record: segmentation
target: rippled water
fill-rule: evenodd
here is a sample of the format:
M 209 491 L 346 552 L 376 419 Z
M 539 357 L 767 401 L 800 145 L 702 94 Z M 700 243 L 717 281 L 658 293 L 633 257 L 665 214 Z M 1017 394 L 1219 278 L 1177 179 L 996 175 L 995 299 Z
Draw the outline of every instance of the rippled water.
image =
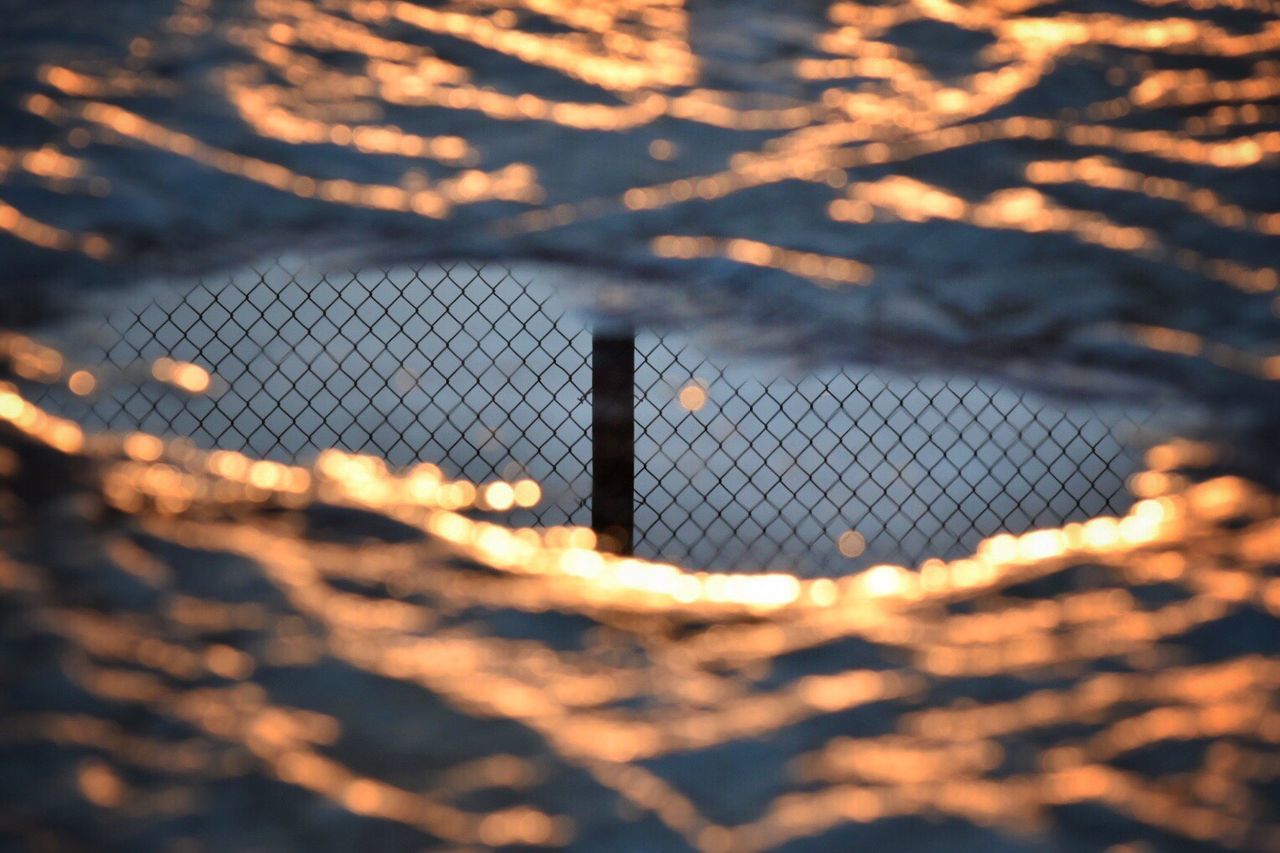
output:
M 597 309 L 706 326 L 732 318 L 740 347 L 822 364 L 853 362 L 997 374 L 1037 388 L 1196 399 L 1220 417 L 1222 447 L 1180 439 L 1150 449 L 1126 513 L 987 539 L 967 554 L 836 577 L 720 572 L 598 553 L 589 530 L 521 528 L 511 514 L 543 495 L 535 483 L 454 479 L 430 461 L 399 471 L 382 458 L 329 451 L 307 466 L 128 431 L 90 431 L 33 403 L 39 382 L 88 395 L 107 375 L 19 335 L 5 334 L 0 402 L 0 831 L 23 846 L 78 849 L 397 849 L 567 845 L 585 849 L 1183 849 L 1277 849 L 1279 516 L 1266 471 L 1218 465 L 1242 423 L 1257 429 L 1275 415 L 1276 313 L 1277 5 L 1269 0 L 1144 0 L 1081 8 L 1024 1 L 791 4 L 750 11 L 729 3 L 385 2 L 378 0 L 33 5 L 8 16 L 0 176 L 1 317 L 26 321 L 78 303 L 77 289 L 138 275 L 160 259 L 203 270 L 307 243 L 366 260 L 476 255 L 586 263 L 631 284 L 597 288 Z M 131 379 L 204 394 L 212 381 L 203 367 L 167 357 L 131 369 Z
M 476 255 L 564 260 L 617 274 L 683 282 L 632 300 L 631 309 L 706 323 L 730 312 L 751 323 L 749 347 L 801 354 L 812 361 L 911 365 L 1006 374 L 1037 387 L 1127 393 L 1152 386 L 1236 403 L 1276 377 L 1275 248 L 1280 232 L 1273 167 L 1280 150 L 1273 55 L 1280 37 L 1271 0 L 1189 3 L 1137 0 L 1099 11 L 1017 3 L 802 4 L 735 14 L 723 5 L 458 2 L 439 6 L 369 0 L 270 0 L 219 8 L 194 0 L 174 8 L 146 5 L 99 29 L 110 46 L 87 52 L 46 40 L 27 50 L 20 36 L 45 32 L 36 12 L 16 30 L 12 120 L 24 130 L 0 157 L 6 192 L 0 227 L 14 255 L 10 280 L 96 282 L 163 260 L 204 271 L 301 244 L 365 258 Z M 1194 369 L 1168 357 L 1197 355 Z M 788 339 L 769 335 L 784 320 Z
M 92 810 L 54 823 L 8 815 L 10 827 L 73 843 L 98 817 L 144 847 L 188 833 L 212 844 L 303 844 L 319 818 L 255 814 L 228 792 L 266 786 L 291 804 L 329 800 L 361 818 L 340 837 L 399 847 L 417 834 L 455 844 L 687 844 L 709 850 L 763 849 L 806 837 L 854 840 L 881 823 L 914 846 L 985 846 L 979 827 L 998 827 L 1029 839 L 1048 829 L 1070 846 L 1145 837 L 1267 848 L 1277 839 L 1267 817 L 1277 764 L 1275 621 L 1279 609 L 1277 498 L 1231 476 L 1193 482 L 1179 472 L 1213 465 L 1213 448 L 1181 441 L 1152 449 L 1130 513 L 984 541 L 972 556 L 907 569 L 884 564 L 851 578 L 804 580 L 788 574 L 711 574 L 596 552 L 585 528 L 515 529 L 469 517 L 468 506 L 502 512 L 538 496 L 532 485 L 450 481 L 431 463 L 392 473 L 380 459 L 327 450 L 310 469 L 135 434 L 90 434 L 35 407 L 8 385 L 0 390 L 0 419 L 28 438 L 1 458 L 18 499 L 53 490 L 58 507 L 32 518 L 13 505 L 0 574 L 15 676 L 4 746 L 15 766 L 28 767 L 43 745 L 59 745 L 58 762 L 35 772 L 44 787 L 70 783 Z M 12 335 L 4 346 L 19 375 L 74 384 L 84 377 L 53 351 Z M 200 367 L 164 359 L 152 369 L 157 378 L 198 392 L 209 384 Z M 119 716 L 129 708 L 153 721 L 140 731 Z M 1102 807 L 1106 820 L 1078 812 L 1085 803 Z

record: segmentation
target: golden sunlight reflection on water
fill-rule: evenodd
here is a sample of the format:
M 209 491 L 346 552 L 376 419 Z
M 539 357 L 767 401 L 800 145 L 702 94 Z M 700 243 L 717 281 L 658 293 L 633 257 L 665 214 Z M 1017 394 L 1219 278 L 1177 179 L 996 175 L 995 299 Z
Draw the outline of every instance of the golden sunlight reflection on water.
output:
M 162 609 L 146 615 L 65 604 L 37 561 L 0 559 L 0 591 L 33 607 L 78 653 L 67 673 L 100 701 L 133 703 L 191 728 L 192 737 L 174 750 L 89 714 L 41 713 L 11 722 L 8 737 L 90 747 L 105 758 L 81 763 L 76 784 L 93 807 L 113 811 L 139 800 L 118 766 L 143 764 L 158 772 L 242 773 L 249 766 L 361 815 L 391 820 L 455 843 L 559 845 L 579 831 L 574 819 L 525 804 L 478 813 L 457 806 L 459 779 L 425 791 L 408 789 L 350 767 L 328 751 L 344 734 L 338 716 L 279 705 L 254 680 L 259 673 L 335 659 L 366 673 L 426 689 L 468 716 L 517 721 L 540 735 L 552 755 L 704 850 L 764 849 L 837 826 L 903 815 L 950 815 L 1015 831 L 1040 826 L 1052 809 L 1093 801 L 1161 831 L 1197 840 L 1266 846 L 1278 837 L 1250 786 L 1279 772 L 1280 715 L 1274 706 L 1280 663 L 1261 652 L 1205 661 L 1186 660 L 1179 639 L 1249 609 L 1280 617 L 1280 499 L 1249 482 L 1227 475 L 1193 483 L 1180 470 L 1212 461 L 1212 447 L 1182 440 L 1152 448 L 1128 514 L 985 540 L 969 557 L 908 567 L 883 564 L 851 577 L 806 579 L 783 573 L 709 573 L 598 552 L 590 529 L 515 529 L 470 516 L 469 508 L 501 512 L 539 500 L 534 482 L 451 482 L 432 464 L 394 472 L 377 458 L 327 450 L 308 466 L 281 464 L 140 433 L 92 434 L 31 404 L 17 386 L 0 384 L 0 420 L 9 432 L 75 460 L 126 524 L 101 528 L 112 569 L 161 594 Z M 831 736 L 775 771 L 801 787 L 777 797 L 748 824 L 719 824 L 647 763 L 776 734 L 828 715 L 865 707 L 889 708 L 880 733 Z M 281 598 L 232 602 L 180 592 L 174 581 L 183 571 L 158 544 L 243 559 Z M 571 649 L 534 637 L 515 640 L 450 623 L 473 610 L 575 614 L 599 625 Z M 306 511 L 318 503 L 376 514 L 427 535 L 402 541 L 324 541 L 277 510 Z M 1173 787 L 1115 763 L 1145 749 L 1200 740 L 1213 744 L 1183 783 Z M 770 680 L 801 653 L 858 639 L 884 651 L 872 664 Z M 54 350 L 10 334 L 2 347 L 11 366 L 27 378 L 71 383 L 77 374 Z M 990 701 L 959 698 L 951 684 L 1002 675 L 1042 685 L 1018 698 Z M 471 765 L 486 785 L 519 787 L 524 760 L 498 751 Z M 154 373 L 189 391 L 208 386 L 195 367 L 167 361 Z M 643 650 L 616 660 L 616 643 L 629 635 Z M 1043 733 L 1068 724 L 1086 726 L 1085 733 L 1045 739 Z M 1083 585 L 1066 580 L 1085 565 L 1104 573 Z M 25 456 L 15 455 L 6 477 L 21 477 Z
M 567 845 L 623 815 L 644 815 L 689 847 L 746 852 L 907 815 L 1025 834 L 1063 825 L 1082 803 L 1122 816 L 1115 844 L 1140 838 L 1280 850 L 1275 793 L 1280 769 L 1276 619 L 1280 617 L 1280 498 L 1257 482 L 1210 472 L 1216 448 L 1182 439 L 1151 448 L 1128 513 L 987 539 L 969 556 L 832 577 L 714 572 L 603 553 L 585 527 L 519 528 L 495 520 L 544 498 L 534 480 L 454 481 L 433 463 L 395 471 L 381 459 L 327 449 L 309 465 L 286 464 L 154 435 L 94 433 L 32 402 L 30 382 L 59 383 L 84 398 L 109 378 L 22 334 L 0 334 L 0 393 L 0 601 L 20 614 L 5 643 L 41 637 L 78 702 L 5 716 L 0 744 L 53 744 L 75 755 L 57 789 L 124 824 L 193 814 L 213 801 L 218 783 L 258 775 L 342 809 L 457 846 Z M 715 258 L 854 298 L 887 280 L 873 259 L 787 244 L 786 234 L 716 231 L 687 211 L 786 183 L 811 191 L 824 229 L 901 222 L 1054 238 L 1196 280 L 1206 296 L 1276 299 L 1278 270 L 1224 243 L 1179 243 L 1184 221 L 1258 240 L 1280 236 L 1280 213 L 1197 184 L 1203 176 L 1273 168 L 1279 153 L 1280 11 L 1272 0 L 1142 0 L 1104 12 L 1019 0 L 836 3 L 775 62 L 739 63 L 742 90 L 716 88 L 728 62 L 698 54 L 692 7 L 665 1 L 461 0 L 436 8 L 398 0 L 258 0 L 227 16 L 206 0 L 180 0 L 155 31 L 132 38 L 120 66 L 51 59 L 19 102 L 26 118 L 58 129 L 58 144 L 0 146 L 0 182 L 68 196 L 104 215 L 49 218 L 18 193 L 0 202 L 0 232 L 23 248 L 94 264 L 128 256 L 127 240 L 83 222 L 112 222 L 131 181 L 111 156 L 133 148 L 296 204 L 439 223 L 472 206 L 506 202 L 497 240 L 620 216 L 640 220 L 682 210 L 643 235 L 641 255 L 676 268 Z M 644 166 L 609 186 L 557 185 L 559 162 L 492 153 L 499 133 L 461 133 L 483 122 L 548 130 L 599 149 L 643 131 Z M 209 84 L 218 107 L 243 125 L 238 146 L 147 106 L 182 99 L 168 51 L 204 38 L 221 61 Z M 1124 338 L 1152 353 L 1194 358 L 1266 383 L 1280 379 L 1280 355 L 1157 324 L 1131 323 Z M 1005 183 L 962 194 L 912 164 L 944 152 L 1047 144 Z M 981 40 L 972 68 L 943 76 L 890 36 L 922 22 Z M 1023 114 L 1062 63 L 1094 60 L 1105 97 Z M 458 57 L 418 42 L 441 37 L 537 72 L 495 86 Z M 405 729 L 361 720 L 353 695 L 388 712 L 428 695 L 448 708 Z M 199 395 L 217 380 L 198 365 L 165 357 L 138 377 Z M 398 176 L 289 156 L 308 145 L 360 159 L 405 157 Z M 1115 197 L 1177 209 L 1178 227 L 1124 220 Z M 294 704 L 281 676 L 361 677 Z M 55 532 L 32 521 L 21 495 L 54 492 Z M 419 762 L 411 774 L 363 758 L 370 741 Z M 749 814 L 723 798 L 746 778 L 767 782 Z M 695 380 L 677 394 L 686 411 L 708 405 L 710 390 Z M 402 126 L 411 112 L 449 116 L 441 133 Z M 777 747 L 757 765 L 731 764 L 733 748 Z M 681 776 L 679 759 L 692 756 L 725 778 Z M 445 766 L 434 749 L 456 739 L 474 752 Z M 867 545 L 857 530 L 840 531 L 840 549 L 852 557 Z M 586 807 L 552 795 L 571 773 Z M 504 723 L 537 736 L 537 751 L 498 732 Z M 725 142 L 722 157 L 695 159 L 709 136 Z M 1231 12 L 1251 16 L 1243 29 L 1217 21 Z M 545 74 L 572 85 L 535 87 Z

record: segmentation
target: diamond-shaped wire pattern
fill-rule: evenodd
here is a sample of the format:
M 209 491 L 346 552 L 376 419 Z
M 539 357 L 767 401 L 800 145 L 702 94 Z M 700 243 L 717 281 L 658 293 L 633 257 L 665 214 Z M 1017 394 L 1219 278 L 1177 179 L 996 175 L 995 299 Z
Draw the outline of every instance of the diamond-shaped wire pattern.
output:
M 83 356 L 122 368 L 165 355 L 199 364 L 214 373 L 222 387 L 214 397 L 184 399 L 151 383 L 116 386 L 80 413 L 90 426 L 185 435 L 204 445 L 243 450 L 267 457 L 291 460 L 328 446 L 376 454 L 399 466 L 425 460 L 440 463 L 448 473 L 476 481 L 531 476 L 542 484 L 546 498 L 538 510 L 513 515 L 515 524 L 587 524 L 590 483 L 590 334 L 565 320 L 549 294 L 517 280 L 502 266 L 465 264 L 323 274 L 280 263 L 235 274 L 229 282 L 206 282 L 189 291 L 112 315 L 100 350 Z
M 1148 414 L 1098 411 L 1087 405 L 1064 410 L 986 381 L 900 378 L 866 371 L 832 370 L 795 380 L 761 379 L 758 367 L 721 368 L 679 336 L 642 334 L 637 339 L 636 374 L 636 553 L 699 566 L 780 569 L 826 574 L 881 561 L 909 561 L 962 555 L 984 537 L 1124 510 L 1130 499 L 1123 483 L 1140 465 L 1133 440 Z M 706 390 L 706 404 L 692 412 L 678 401 L 680 389 L 692 383 Z M 843 554 L 837 541 L 850 530 L 857 533 Z
M 114 313 L 96 350 L 89 346 L 80 357 L 124 368 L 165 355 L 201 364 L 217 377 L 222 390 L 210 397 L 188 399 L 150 383 L 121 384 L 87 404 L 50 390 L 50 401 L 94 427 L 185 435 L 201 443 L 289 460 L 329 446 L 381 455 L 396 466 L 427 459 L 473 481 L 530 476 L 542 483 L 547 500 L 535 511 L 512 514 L 514 524 L 587 524 L 591 484 L 591 335 L 564 315 L 553 296 L 496 265 L 461 264 L 324 274 L 281 262 Z M 636 351 L 636 553 L 700 567 L 834 573 L 882 560 L 907 561 L 966 553 L 983 537 L 1125 509 L 1125 478 L 1139 467 L 1130 433 L 1141 430 L 1143 413 L 1100 412 L 1084 405 L 1064 410 L 990 383 L 963 379 L 912 380 L 863 371 L 833 370 L 795 380 L 767 379 L 749 367 L 721 368 L 678 335 L 639 334 Z M 707 403 L 693 412 L 678 403 L 679 390 L 692 381 L 706 389 Z M 857 531 L 859 548 L 836 547 L 847 531 Z

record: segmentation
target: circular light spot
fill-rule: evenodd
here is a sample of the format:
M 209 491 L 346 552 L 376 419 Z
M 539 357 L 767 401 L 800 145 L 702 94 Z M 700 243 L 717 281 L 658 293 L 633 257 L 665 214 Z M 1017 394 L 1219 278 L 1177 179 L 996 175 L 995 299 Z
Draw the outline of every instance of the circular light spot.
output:
M 708 395 L 706 390 L 697 380 L 687 383 L 680 391 L 678 397 L 680 405 L 688 411 L 695 412 L 703 408 L 708 401 Z
M 847 530 L 838 537 L 837 543 L 841 554 L 847 557 L 851 558 L 859 556 L 864 553 L 866 544 L 864 535 L 854 530 Z
M 71 374 L 67 381 L 69 389 L 75 394 L 79 396 L 86 396 L 92 393 L 96 388 L 96 380 L 91 373 L 85 370 L 77 370 Z
M 673 143 L 668 140 L 659 138 L 651 141 L 648 147 L 648 152 L 653 159 L 661 161 L 666 161 L 672 159 L 675 153 L 675 147 Z

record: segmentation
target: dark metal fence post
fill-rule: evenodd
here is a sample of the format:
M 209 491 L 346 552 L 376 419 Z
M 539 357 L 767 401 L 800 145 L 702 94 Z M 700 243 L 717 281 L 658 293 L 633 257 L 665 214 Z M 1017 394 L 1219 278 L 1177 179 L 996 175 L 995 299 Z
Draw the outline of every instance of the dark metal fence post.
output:
M 592 527 L 599 538 L 601 549 L 623 554 L 631 553 L 634 521 L 634 379 L 635 335 L 629 325 L 611 328 L 597 327 L 592 337 Z

